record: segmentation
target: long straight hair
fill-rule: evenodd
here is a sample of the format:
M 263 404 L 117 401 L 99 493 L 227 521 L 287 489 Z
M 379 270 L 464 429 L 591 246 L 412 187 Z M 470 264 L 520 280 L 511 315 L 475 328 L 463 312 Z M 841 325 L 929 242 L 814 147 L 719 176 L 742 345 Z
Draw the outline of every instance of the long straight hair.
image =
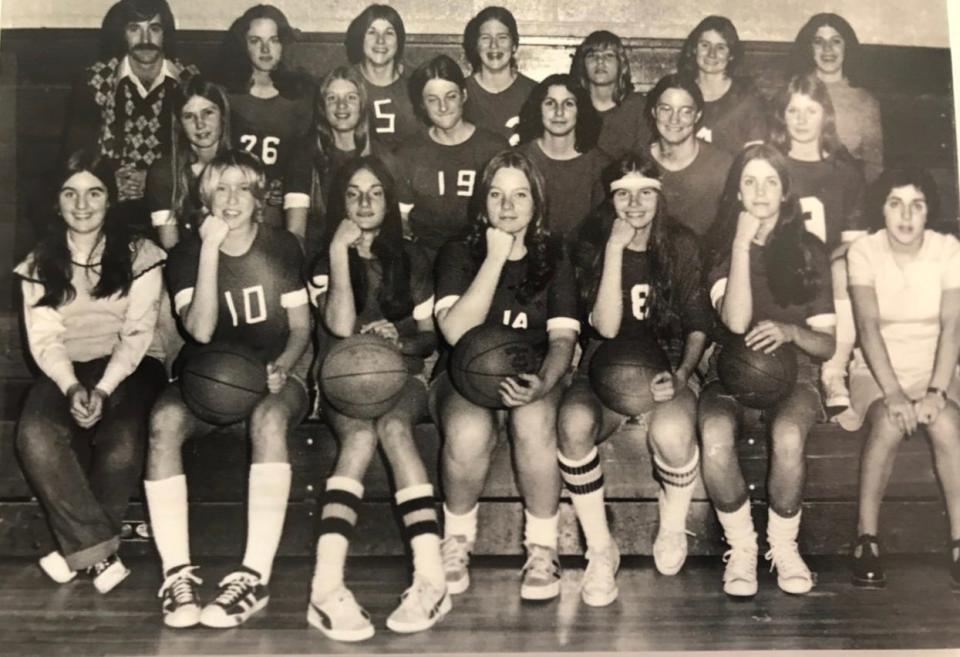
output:
M 633 89 L 633 85 L 630 64 L 625 47 L 619 36 L 606 30 L 600 30 L 590 33 L 576 49 L 569 72 L 580 85 L 589 90 L 590 83 L 586 73 L 585 58 L 591 53 L 608 49 L 612 49 L 616 53 L 618 61 L 618 77 L 614 93 L 614 100 L 619 105 Z
M 770 164 L 780 179 L 783 197 L 777 222 L 767 240 L 764 253 L 770 291 L 778 305 L 792 305 L 806 303 L 814 297 L 821 274 L 813 263 L 813 251 L 824 248 L 821 242 L 806 230 L 798 197 L 793 189 L 787 166 L 786 156 L 778 149 L 769 144 L 756 144 L 747 147 L 736 157 L 728 173 L 716 218 L 707 234 L 708 258 L 711 268 L 729 259 L 740 213 L 744 208 L 739 196 L 742 173 L 747 164 L 753 160 L 761 160 Z
M 612 162 L 603 170 L 602 177 L 606 198 L 581 225 L 576 241 L 573 261 L 577 275 L 581 307 L 584 313 L 590 312 L 596 300 L 603 269 L 605 248 L 617 215 L 612 202 L 611 183 L 627 174 L 634 173 L 659 180 L 660 172 L 655 162 L 644 153 L 631 152 Z M 650 235 L 646 251 L 649 259 L 649 269 L 653 283 L 648 303 L 652 309 L 651 315 L 657 335 L 666 338 L 670 327 L 680 320 L 680 312 L 674 293 L 673 276 L 680 264 L 677 243 L 680 238 L 694 239 L 691 231 L 670 218 L 665 196 L 657 189 L 657 209 L 652 221 Z
M 385 203 L 385 216 L 379 232 L 372 242 L 371 251 L 382 267 L 382 284 L 377 296 L 377 300 L 384 317 L 393 322 L 411 315 L 414 307 L 410 285 L 411 261 L 404 247 L 402 224 L 395 181 L 382 161 L 374 156 L 363 156 L 351 160 L 337 172 L 330 192 L 329 211 L 326 216 L 323 254 L 328 252 L 330 243 L 340 223 L 347 216 L 345 195 L 350 182 L 355 173 L 365 169 L 374 175 L 383 187 Z M 364 262 L 355 249 L 349 249 L 349 268 L 356 312 L 361 313 L 366 304 L 369 292 L 369 283 Z
M 785 154 L 789 153 L 791 140 L 786 123 L 786 110 L 794 94 L 807 96 L 822 106 L 824 115 L 819 144 L 820 153 L 824 160 L 836 156 L 842 160 L 854 160 L 841 142 L 836 127 L 836 112 L 826 85 L 813 73 L 794 75 L 779 91 L 772 102 L 771 142 Z
M 117 190 L 113 171 L 108 162 L 98 154 L 80 150 L 71 154 L 66 160 L 56 178 L 55 197 L 53 212 L 57 215 L 49 222 L 47 232 L 35 249 L 31 277 L 44 286 L 44 294 L 35 305 L 57 308 L 73 300 L 77 294 L 72 282 L 73 266 L 94 267 L 99 264 L 99 279 L 92 291 L 92 296 L 97 299 L 106 298 L 118 293 L 126 296 L 133 281 L 131 243 L 133 239 L 122 216 L 115 210 L 117 202 Z M 104 242 L 104 248 L 99 263 L 73 263 L 67 240 L 68 226 L 59 215 L 59 191 L 72 176 L 85 171 L 97 178 L 107 191 L 108 206 L 100 237 Z
M 198 74 L 182 85 L 179 94 L 173 99 L 171 127 L 173 135 L 169 165 L 172 169 L 172 182 L 170 205 L 171 210 L 178 219 L 183 218 L 188 211 L 188 200 L 191 186 L 196 178 L 191 168 L 198 160 L 183 126 L 181 115 L 183 108 L 192 97 L 204 98 L 217 106 L 221 114 L 220 121 L 221 131 L 217 145 L 217 155 L 230 148 L 231 142 L 230 117 L 230 105 L 223 88 Z

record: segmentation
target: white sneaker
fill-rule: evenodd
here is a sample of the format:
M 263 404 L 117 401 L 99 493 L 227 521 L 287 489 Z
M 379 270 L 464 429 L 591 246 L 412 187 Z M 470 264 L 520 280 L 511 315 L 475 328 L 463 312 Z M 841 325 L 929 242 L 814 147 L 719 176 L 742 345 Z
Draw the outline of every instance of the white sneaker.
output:
M 93 575 L 93 583 L 97 591 L 102 594 L 106 594 L 112 590 L 124 580 L 130 574 L 130 570 L 124 565 L 118 555 L 114 554 L 89 568 L 89 572 Z
M 821 382 L 824 394 L 824 405 L 833 416 L 850 406 L 850 398 L 845 376 L 842 372 L 833 372 L 823 371 L 821 375 Z
M 163 598 L 162 607 L 164 624 L 169 627 L 176 628 L 192 627 L 200 623 L 201 609 L 196 588 L 202 584 L 202 580 L 193 573 L 198 567 L 191 565 L 184 565 L 174 570 L 166 577 L 159 590 L 158 597 Z
M 771 541 L 770 548 L 765 555 L 765 559 L 771 562 L 770 572 L 777 571 L 777 582 L 780 589 L 791 594 L 806 594 L 813 588 L 815 578 L 801 557 L 796 541 Z
M 560 566 L 556 549 L 549 547 L 528 543 L 526 546 L 528 557 L 522 571 L 522 580 L 520 594 L 523 600 L 545 600 L 557 597 L 560 593 Z
M 673 531 L 660 527 L 653 546 L 653 555 L 656 568 L 659 573 L 666 576 L 676 575 L 682 569 L 688 554 L 688 543 L 687 536 L 693 534 L 688 531 Z
M 435 588 L 428 580 L 415 574 L 413 583 L 402 595 L 400 605 L 391 613 L 386 622 L 387 627 L 395 632 L 402 633 L 410 633 L 422 631 L 428 629 L 441 620 L 452 608 L 451 598 L 446 589 L 442 590 Z
M 723 578 L 724 583 L 723 590 L 728 595 L 738 597 L 747 597 L 754 596 L 757 592 L 757 564 L 758 550 L 757 545 L 753 543 L 744 545 L 733 545 L 723 556 L 723 561 L 726 565 Z
M 343 642 L 354 642 L 366 640 L 374 636 L 375 630 L 370 620 L 370 615 L 356 601 L 353 595 L 345 586 L 341 586 L 325 596 L 321 601 L 315 601 L 311 598 L 307 613 L 307 620 L 309 624 L 319 630 L 330 639 Z
M 606 606 L 613 603 L 617 598 L 619 592 L 616 581 L 616 574 L 619 568 L 620 560 L 620 553 L 617 545 L 612 538 L 610 544 L 605 550 L 595 551 L 588 549 L 585 556 L 588 562 L 581 583 L 581 597 L 585 604 L 596 607 Z
M 470 554 L 474 545 L 461 535 L 452 535 L 445 538 L 441 543 L 441 555 L 446 578 L 447 592 L 452 595 L 460 594 L 466 591 L 470 584 L 469 568 Z
M 219 628 L 228 628 L 240 625 L 256 613 L 266 607 L 269 601 L 269 591 L 261 581 L 259 574 L 242 565 L 240 569 L 225 576 L 218 584 L 218 596 L 201 610 L 200 622 L 206 627 Z
M 71 569 L 61 554 L 57 551 L 53 551 L 38 560 L 38 564 L 45 574 L 56 583 L 63 584 L 70 582 L 76 577 L 77 572 Z

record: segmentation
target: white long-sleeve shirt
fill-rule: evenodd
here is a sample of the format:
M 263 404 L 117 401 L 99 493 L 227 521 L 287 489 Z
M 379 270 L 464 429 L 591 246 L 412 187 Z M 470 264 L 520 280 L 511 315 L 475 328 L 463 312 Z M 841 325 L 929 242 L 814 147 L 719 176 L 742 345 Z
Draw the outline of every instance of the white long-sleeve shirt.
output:
M 30 351 L 39 367 L 64 393 L 77 382 L 73 362 L 85 362 L 109 356 L 108 365 L 96 387 L 111 395 L 118 385 L 137 368 L 146 353 L 163 360 L 163 351 L 159 340 L 154 340 L 162 287 L 162 267 L 166 257 L 165 252 L 148 239 L 135 242 L 132 264 L 134 278 L 128 295 L 115 294 L 108 298 L 96 299 L 91 294 L 99 279 L 99 262 L 86 265 L 73 264 L 72 283 L 76 291 L 75 298 L 57 308 L 35 305 L 45 292 L 43 281 L 37 280 L 32 254 L 16 267 L 15 272 L 22 280 L 25 325 Z

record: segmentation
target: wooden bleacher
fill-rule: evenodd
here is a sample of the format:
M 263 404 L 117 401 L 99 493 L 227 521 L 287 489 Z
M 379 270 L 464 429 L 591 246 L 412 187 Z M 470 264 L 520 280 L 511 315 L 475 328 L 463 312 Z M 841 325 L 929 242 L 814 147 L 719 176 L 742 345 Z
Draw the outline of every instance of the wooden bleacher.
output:
M 33 245 L 49 200 L 42 194 L 43 182 L 56 162 L 70 81 L 96 54 L 96 30 L 4 30 L 0 50 L 0 249 L 0 556 L 36 556 L 36 538 L 47 531 L 43 515 L 17 465 L 13 444 L 20 402 L 32 375 L 24 357 L 17 316 L 17 295 L 9 270 Z M 950 53 L 946 49 L 864 46 L 870 65 L 866 84 L 880 99 L 888 163 L 917 163 L 931 169 L 940 185 L 947 216 L 957 216 L 957 180 L 950 83 Z M 190 484 L 193 552 L 198 556 L 237 555 L 243 542 L 247 444 L 235 429 L 188 443 L 185 461 Z M 855 536 L 857 477 L 863 434 L 849 434 L 829 424 L 815 428 L 806 448 L 808 469 L 800 549 L 806 554 L 846 554 Z M 881 517 L 881 536 L 887 552 L 940 552 L 946 539 L 946 520 L 927 442 L 917 437 L 902 445 Z M 635 428 L 629 427 L 601 447 L 612 526 L 624 554 L 649 554 L 657 522 L 656 485 L 649 457 Z M 289 437 L 294 478 L 281 555 L 312 554 L 318 509 L 317 500 L 335 459 L 336 444 L 322 423 L 306 423 Z M 511 472 L 508 445 L 501 444 L 483 496 L 477 554 L 518 554 L 521 550 L 523 514 Z M 404 549 L 392 508 L 392 487 L 379 460 L 367 475 L 365 500 L 351 554 L 399 555 Z M 680 44 L 679 40 L 627 39 L 636 86 L 646 90 L 672 68 Z M 740 445 L 743 470 L 749 484 L 760 529 L 765 523 L 766 439 L 754 416 Z M 520 69 L 535 78 L 567 67 L 575 39 L 540 39 L 519 49 Z M 770 95 L 779 83 L 789 44 L 747 42 L 744 70 L 755 76 L 763 92 Z M 316 76 L 343 62 L 342 35 L 307 33 L 295 52 L 298 61 Z M 721 554 L 725 548 L 702 487 L 699 483 L 689 522 L 692 554 Z M 440 51 L 460 58 L 460 35 L 408 36 L 407 61 L 414 65 Z M 212 62 L 220 32 L 179 32 L 181 58 L 188 62 Z M 130 506 L 124 554 L 152 554 L 141 497 Z M 561 553 L 578 553 L 584 548 L 567 496 L 561 505 Z M 418 442 L 435 486 L 440 440 L 432 424 L 418 426 Z

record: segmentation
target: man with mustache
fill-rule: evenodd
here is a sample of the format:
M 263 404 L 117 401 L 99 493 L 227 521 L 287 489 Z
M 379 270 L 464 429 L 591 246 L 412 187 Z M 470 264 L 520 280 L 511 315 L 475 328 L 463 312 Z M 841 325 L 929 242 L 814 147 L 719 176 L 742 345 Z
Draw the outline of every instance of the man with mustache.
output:
M 120 201 L 125 203 L 129 221 L 146 226 L 148 214 L 142 201 L 147 168 L 169 150 L 171 103 L 178 84 L 199 72 L 193 66 L 186 67 L 175 60 L 167 59 L 175 50 L 176 37 L 173 16 L 166 0 L 120 0 L 109 9 L 101 26 L 102 57 L 84 70 L 72 93 L 64 139 L 66 153 L 81 148 L 106 156 L 115 171 Z

